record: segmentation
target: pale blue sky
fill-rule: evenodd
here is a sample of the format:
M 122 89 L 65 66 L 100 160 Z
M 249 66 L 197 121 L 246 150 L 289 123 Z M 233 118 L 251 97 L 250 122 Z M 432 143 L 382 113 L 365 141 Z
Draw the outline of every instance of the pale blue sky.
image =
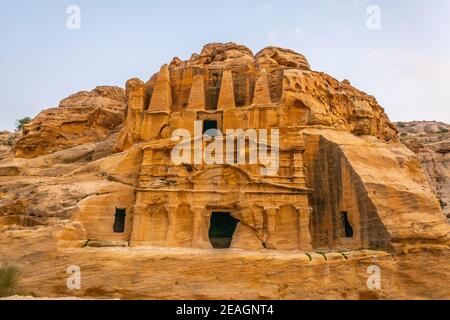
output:
M 264 1 L 248 0 L 206 1 L 70 0 L 0 0 L 0 129 L 12 129 L 16 118 L 36 115 L 40 110 L 57 105 L 62 98 L 79 91 L 92 89 L 98 85 L 117 85 L 123 87 L 127 79 L 137 77 L 146 80 L 174 56 L 186 59 L 208 42 L 223 42 L 234 41 L 246 45 L 256 52 L 269 44 L 290 48 L 307 56 L 313 69 L 326 72 L 340 80 L 347 78 L 357 87 L 376 97 L 385 109 L 392 120 L 438 120 L 450 123 L 450 0 L 320 0 Z M 72 4 L 81 7 L 81 31 L 66 29 L 67 7 Z M 381 30 L 369 30 L 366 26 L 368 6 L 373 4 L 381 8 Z

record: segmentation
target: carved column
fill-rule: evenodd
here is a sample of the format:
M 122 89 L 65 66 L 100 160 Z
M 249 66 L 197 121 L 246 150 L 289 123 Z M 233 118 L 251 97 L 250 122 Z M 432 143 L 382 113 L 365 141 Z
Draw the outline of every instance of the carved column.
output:
M 192 243 L 192 247 L 199 248 L 213 248 L 209 240 L 209 227 L 210 223 L 211 213 L 205 206 L 191 206 L 191 210 L 194 214 L 193 221 Z
M 299 216 L 299 236 L 298 234 L 299 242 L 299 249 L 305 251 L 309 251 L 313 250 L 312 243 L 312 241 L 310 231 L 310 212 L 311 214 L 310 208 L 299 207 L 295 207 Z
M 168 227 L 165 241 L 165 245 L 168 246 L 173 246 L 175 243 L 176 236 L 175 232 L 176 220 L 176 216 L 178 208 L 179 205 L 170 203 L 165 205 L 165 209 L 167 213 L 168 217 Z
M 294 151 L 293 154 L 292 165 L 294 181 L 295 183 L 304 184 L 305 184 L 305 176 L 304 169 L 303 156 L 302 152 L 298 151 Z
M 264 207 L 265 212 L 267 219 L 266 223 L 267 233 L 266 244 L 266 248 L 271 249 L 277 249 L 275 248 L 274 239 L 276 230 L 276 226 L 275 217 L 278 213 L 280 209 L 278 208 L 280 207 Z
M 149 216 L 147 211 L 146 206 L 136 205 L 133 210 L 133 226 L 132 231 L 130 237 L 130 246 L 135 247 L 149 244 L 148 243 L 149 239 L 148 237 L 149 233 L 147 232 L 150 228 L 149 220 Z

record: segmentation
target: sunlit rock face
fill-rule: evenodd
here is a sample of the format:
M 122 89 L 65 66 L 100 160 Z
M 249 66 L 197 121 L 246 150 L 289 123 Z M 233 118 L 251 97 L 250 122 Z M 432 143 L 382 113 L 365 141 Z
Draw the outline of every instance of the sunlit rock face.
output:
M 29 124 L 24 127 L 23 135 L 16 145 L 15 150 L 15 156 L 18 158 L 33 158 L 48 154 L 82 144 L 101 141 L 108 137 L 112 130 L 122 123 L 124 118 L 126 108 L 125 94 L 123 89 L 116 87 L 98 87 L 90 92 L 79 92 L 61 101 L 59 107 L 44 110 Z
M 399 142 L 397 131 L 375 98 L 351 86 L 349 80 L 339 81 L 324 73 L 313 71 L 305 56 L 287 49 L 268 47 L 255 54 L 247 47 L 233 43 L 208 45 L 185 61 L 175 58 L 147 81 L 135 78 L 127 81 L 125 90 L 113 87 L 100 87 L 90 92 L 78 93 L 62 101 L 60 107 L 43 111 L 27 126 L 13 150 L 6 148 L 0 164 L 0 253 L 7 255 L 15 250 L 1 250 L 11 244 L 23 247 L 21 237 L 45 239 L 45 252 L 69 259 L 66 248 L 94 269 L 98 263 L 87 254 L 94 247 L 120 247 L 130 251 L 116 261 L 142 261 L 138 247 L 154 248 L 148 259 L 159 259 L 170 253 L 174 269 L 166 272 L 173 275 L 185 263 L 200 269 L 202 275 L 211 275 L 205 264 L 198 268 L 193 259 L 182 260 L 177 253 L 195 252 L 201 259 L 219 265 L 229 258 L 236 273 L 242 259 L 254 261 L 271 254 L 274 269 L 281 270 L 294 265 L 301 269 L 313 262 L 325 263 L 352 260 L 358 250 L 365 250 L 364 259 L 378 259 L 393 270 L 392 263 L 409 265 L 411 274 L 419 271 L 408 264 L 415 259 L 398 256 L 393 260 L 388 256 L 430 250 L 440 253 L 432 259 L 419 255 L 423 266 L 428 258 L 441 277 L 449 276 L 439 266 L 447 264 L 450 227 L 414 153 Z M 215 147 L 213 155 L 233 158 L 231 162 L 194 162 L 195 155 L 182 162 L 174 161 L 173 152 L 180 142 L 172 137 L 181 129 L 190 136 L 184 143 L 193 151 Z M 279 155 L 275 174 L 268 174 L 261 157 L 255 162 L 236 162 L 238 154 L 250 155 L 252 142 L 258 155 L 264 148 Z M 258 135 L 248 137 L 239 148 L 238 130 L 254 130 Z M 123 296 L 129 298 L 134 287 L 113 268 L 120 283 L 131 290 Z M 221 257 L 213 249 L 238 249 L 239 254 Z M 215 129 L 217 134 L 210 142 L 202 136 L 204 128 Z M 243 283 L 247 284 L 259 281 L 248 272 L 241 272 Z M 104 261 L 114 261 L 115 251 L 102 251 Z M 285 297 L 298 298 L 306 294 L 286 289 Z M 233 141 L 231 149 L 220 148 L 216 142 Z M 390 289 L 397 289 L 406 282 L 399 277 Z M 271 298 L 283 297 L 283 290 L 263 296 Z M 347 287 L 351 288 L 358 278 L 348 275 Z M 269 141 L 260 140 L 261 130 L 267 130 Z M 279 133 L 277 148 L 272 145 L 274 131 Z M 287 279 L 275 276 L 281 286 Z M 104 284 L 99 280 L 93 286 L 100 289 Z M 316 281 L 313 286 L 319 290 L 324 286 Z M 28 264 L 15 253 L 11 257 Z M 125 267 L 134 270 L 133 262 L 128 262 Z M 273 268 L 269 258 L 267 272 Z M 169 279 L 161 274 L 160 282 Z M 193 298 L 187 293 L 178 297 Z M 233 292 L 231 283 L 224 283 Z
M 210 44 L 186 61 L 175 58 L 146 83 L 137 79 L 130 80 L 127 85 L 128 117 L 115 146 L 117 152 L 138 145 L 142 148 L 143 164 L 140 170 L 134 223 L 130 243 L 137 246 L 143 245 L 211 247 L 208 235 L 212 213 L 218 210 L 228 212 L 239 221 L 231 246 L 241 248 L 299 249 L 339 249 L 378 248 L 391 249 L 407 246 L 409 240 L 423 237 L 432 243 L 439 244 L 448 240 L 448 226 L 414 155 L 398 143 L 397 131 L 375 99 L 352 87 L 348 81 L 341 82 L 323 73 L 312 71 L 305 57 L 290 50 L 272 47 L 264 49 L 255 55 L 246 47 L 232 43 L 224 44 Z M 169 140 L 175 130 L 182 128 L 194 134 L 194 121 L 214 121 L 221 133 L 231 129 L 280 129 L 280 168 L 276 177 L 265 177 L 260 175 L 258 166 L 178 166 L 171 163 L 171 150 L 175 145 Z M 137 231 L 163 229 L 157 234 Z M 345 225 L 351 226 L 352 236 L 345 233 Z

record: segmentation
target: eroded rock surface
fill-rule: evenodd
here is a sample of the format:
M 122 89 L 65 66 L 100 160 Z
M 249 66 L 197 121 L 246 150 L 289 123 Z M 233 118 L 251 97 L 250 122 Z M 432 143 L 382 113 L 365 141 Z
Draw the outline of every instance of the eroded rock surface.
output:
M 434 192 L 440 200 L 440 204 L 446 215 L 450 220 L 450 125 L 445 123 L 439 122 L 418 121 L 414 122 L 404 122 L 396 123 L 399 130 L 401 141 L 417 155 L 421 162 L 431 186 Z
M 171 88 L 173 100 L 172 111 L 181 111 L 188 107 L 191 88 L 194 83 L 194 77 L 201 75 L 205 88 L 205 110 L 213 110 L 218 102 L 222 78 L 222 69 L 230 70 L 232 75 L 234 102 L 237 107 L 245 107 L 254 104 L 255 85 L 263 73 L 267 72 L 268 85 L 272 103 L 282 103 L 288 107 L 289 119 L 287 125 L 321 125 L 345 130 L 358 135 L 373 135 L 387 141 L 397 141 L 397 129 L 390 122 L 382 107 L 378 103 L 375 98 L 353 87 L 348 80 L 339 81 L 324 73 L 311 70 L 308 61 L 304 56 L 289 49 L 270 47 L 263 49 L 255 55 L 247 47 L 233 43 L 221 44 L 214 43 L 205 46 L 200 54 L 195 54 L 185 62 L 176 57 L 169 66 Z M 147 95 L 142 97 L 142 101 L 150 101 L 153 94 L 159 73 L 156 73 L 147 83 Z M 137 86 L 133 81 L 129 86 Z M 147 108 L 141 106 L 142 112 Z
M 4 159 L 5 158 L 10 155 L 11 152 L 14 145 L 19 137 L 18 133 L 9 132 L 7 131 L 2 131 L 4 132 L 0 132 L 0 160 Z
M 343 298 L 449 298 L 444 289 L 450 280 L 448 267 L 450 227 L 421 167 L 420 157 L 436 194 L 445 202 L 449 183 L 430 172 L 447 171 L 448 138 L 426 142 L 421 134 L 414 133 L 415 143 L 405 142 L 419 157 L 399 142 L 397 130 L 375 98 L 353 87 L 348 80 L 339 81 L 324 73 L 312 71 L 306 57 L 287 49 L 268 47 L 255 54 L 247 47 L 232 43 L 212 43 L 186 61 L 175 58 L 146 82 L 139 79 L 129 79 L 124 90 L 114 87 L 99 87 L 90 92 L 81 92 L 63 100 L 58 108 L 45 110 L 28 125 L 14 147 L 6 146 L 0 150 L 0 255 L 23 269 L 23 287 L 29 289 L 41 285 L 35 293 L 41 296 L 67 296 L 66 279 L 68 265 L 79 264 L 87 276 L 84 288 L 78 294 L 83 297 L 150 298 L 249 298 Z M 224 132 L 228 129 L 280 129 L 280 160 L 277 175 L 262 174 L 262 163 L 199 164 L 175 163 L 170 156 L 176 142 L 171 140 L 172 132 L 181 128 L 193 134 L 195 120 Z M 227 214 L 236 225 L 229 235 L 218 235 L 216 241 L 229 242 L 230 250 L 214 251 L 210 232 L 215 227 L 212 216 Z M 375 293 L 366 291 L 367 266 L 375 261 L 385 270 L 383 290 Z M 35 273 L 36 266 L 45 272 Z
M 122 123 L 125 115 L 126 107 L 124 90 L 117 87 L 99 87 L 89 92 L 80 92 L 62 100 L 58 108 L 53 108 L 44 110 L 29 124 L 24 126 L 23 134 L 15 146 L 15 156 L 18 158 L 33 158 L 82 144 L 92 142 L 98 142 L 103 140 L 110 135 L 113 130 Z

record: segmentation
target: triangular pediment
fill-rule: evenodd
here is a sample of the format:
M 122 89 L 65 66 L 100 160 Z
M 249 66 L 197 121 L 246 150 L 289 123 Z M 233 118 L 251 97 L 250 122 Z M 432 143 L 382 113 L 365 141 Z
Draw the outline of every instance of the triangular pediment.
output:
M 228 190 L 242 187 L 250 184 L 253 180 L 243 170 L 231 166 L 227 166 L 218 166 L 206 169 L 196 173 L 192 179 L 192 181 L 197 188 L 208 189 L 213 189 Z
M 192 178 L 193 188 L 198 191 L 214 191 L 231 192 L 235 191 L 244 192 L 276 192 L 289 193 L 308 192 L 308 189 L 301 189 L 290 186 L 286 186 L 281 184 L 276 184 L 252 177 L 244 170 L 238 167 L 229 165 L 223 165 L 221 166 L 216 166 L 199 171 Z

